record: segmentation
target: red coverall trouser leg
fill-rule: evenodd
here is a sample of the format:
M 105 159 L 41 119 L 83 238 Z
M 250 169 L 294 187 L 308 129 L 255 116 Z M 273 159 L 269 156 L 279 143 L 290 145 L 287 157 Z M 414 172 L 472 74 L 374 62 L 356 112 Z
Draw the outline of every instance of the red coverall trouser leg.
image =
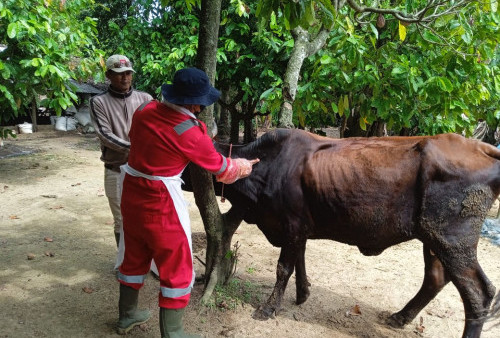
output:
M 180 222 L 172 200 L 166 188 L 161 181 L 152 181 L 144 182 L 144 178 L 131 178 L 127 175 L 124 184 L 124 193 L 122 197 L 122 208 L 125 243 L 125 253 L 123 262 L 119 269 L 119 282 L 139 290 L 143 286 L 145 278 L 150 269 L 151 261 L 153 257 L 159 269 L 160 282 L 159 307 L 177 309 L 186 307 L 189 301 L 194 278 L 192 254 L 186 234 Z M 151 187 L 157 185 L 156 192 L 151 193 Z M 148 187 L 140 186 L 145 183 Z

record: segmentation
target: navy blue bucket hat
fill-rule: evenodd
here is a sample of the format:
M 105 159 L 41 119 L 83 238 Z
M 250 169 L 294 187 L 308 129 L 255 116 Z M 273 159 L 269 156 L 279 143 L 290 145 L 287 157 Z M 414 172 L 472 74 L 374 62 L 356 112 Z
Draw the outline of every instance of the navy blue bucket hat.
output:
M 185 68 L 177 71 L 174 76 L 172 84 L 162 84 L 161 89 L 162 95 L 165 100 L 171 103 L 179 105 L 192 104 L 204 106 L 209 106 L 217 101 L 221 94 L 218 90 L 211 86 L 209 78 L 205 72 L 196 68 Z

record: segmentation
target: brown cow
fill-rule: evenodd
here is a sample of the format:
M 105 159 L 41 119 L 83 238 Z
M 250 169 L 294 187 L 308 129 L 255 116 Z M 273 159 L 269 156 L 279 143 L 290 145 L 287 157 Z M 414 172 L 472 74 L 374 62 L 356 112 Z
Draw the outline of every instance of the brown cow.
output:
M 247 223 L 256 224 L 273 246 L 282 247 L 277 267 L 277 280 L 273 291 L 268 300 L 255 311 L 254 318 L 267 319 L 279 310 L 288 280 L 295 269 L 296 275 L 297 304 L 303 303 L 309 295 L 304 256 L 307 239 L 330 239 L 358 247 L 363 255 L 378 255 L 391 245 L 418 238 L 423 244 L 425 275 L 421 289 L 402 310 L 389 316 L 388 323 L 395 327 L 401 327 L 412 321 L 449 281 L 455 285 L 463 300 L 465 312 L 465 326 L 462 337 L 479 337 L 491 303 L 496 291 L 477 262 L 477 247 L 482 223 L 492 203 L 500 192 L 500 150 L 488 144 L 451 134 L 437 136 L 329 139 L 298 130 L 279 129 L 268 133 L 251 144 L 232 147 L 232 157 L 260 158 L 251 176 L 224 187 L 224 196 L 232 203 L 232 211 L 240 214 Z M 215 144 L 221 152 L 228 156 L 228 145 Z M 220 193 L 220 185 L 216 185 L 216 192 Z

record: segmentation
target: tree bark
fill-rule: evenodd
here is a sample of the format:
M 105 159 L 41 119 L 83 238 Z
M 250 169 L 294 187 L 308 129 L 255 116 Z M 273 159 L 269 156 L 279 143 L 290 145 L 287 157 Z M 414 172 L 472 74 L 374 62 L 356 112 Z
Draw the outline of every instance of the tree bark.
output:
M 220 111 L 218 122 L 218 138 L 220 142 L 227 143 L 229 142 L 231 129 L 230 122 L 230 113 L 228 109 L 224 107 L 219 105 Z M 229 89 L 223 89 L 222 92 L 221 97 L 224 102 L 228 102 L 230 98 Z
M 322 29 L 313 39 L 309 32 L 300 27 L 296 27 L 292 32 L 294 39 L 294 46 L 286 70 L 282 90 L 283 102 L 280 109 L 278 124 L 278 127 L 283 128 L 293 128 L 293 103 L 295 99 L 300 72 L 303 63 L 306 58 L 314 54 L 323 47 L 330 32 L 330 29 Z
M 33 132 L 37 132 L 38 131 L 37 116 L 37 103 L 36 98 L 33 98 L 31 106 L 31 112 L 32 130 Z
M 201 302 L 206 304 L 211 296 L 216 285 L 225 283 L 231 274 L 234 260 L 228 259 L 232 237 L 237 227 L 233 229 L 226 227 L 223 216 L 218 207 L 212 181 L 212 175 L 199 167 L 193 166 L 191 177 L 196 204 L 200 211 L 207 236 L 207 245 L 205 275 L 205 289 Z M 215 79 L 216 69 L 216 56 L 221 7 L 222 0 L 202 0 L 201 5 L 199 39 L 197 58 L 197 66 L 206 72 L 213 84 Z M 209 106 L 200 114 L 200 118 L 208 125 L 213 123 L 213 106 Z

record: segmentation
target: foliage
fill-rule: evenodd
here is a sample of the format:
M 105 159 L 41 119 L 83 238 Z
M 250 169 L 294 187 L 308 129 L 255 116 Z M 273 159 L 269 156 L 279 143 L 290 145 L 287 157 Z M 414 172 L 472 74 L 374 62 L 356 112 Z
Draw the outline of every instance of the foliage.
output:
M 263 25 L 264 27 L 271 17 L 277 13 L 283 13 L 283 19 L 284 27 L 288 30 L 292 30 L 297 27 L 300 26 L 306 29 L 317 23 L 317 19 L 324 25 L 328 27 L 333 25 L 335 14 L 335 9 L 332 4 L 331 0 L 302 0 L 298 1 L 290 0 L 265 0 L 259 2 L 256 15 L 260 18 L 262 27 Z
M 96 24 L 97 36 L 100 45 L 105 46 L 106 50 L 105 51 L 107 55 L 112 55 L 119 47 L 122 40 L 117 37 L 114 33 L 114 31 L 120 31 L 127 23 L 129 16 L 129 7 L 133 1 L 113 0 L 95 0 L 95 5 L 91 11 L 91 17 L 95 19 Z M 111 31 L 111 27 L 114 29 Z
M 259 31 L 255 20 L 251 20 L 255 13 L 255 3 L 244 3 L 239 0 L 227 0 L 222 11 L 217 56 L 218 63 L 216 87 L 231 91 L 233 98 L 243 91 L 241 101 L 258 100 L 262 96 L 263 110 L 278 112 L 279 106 L 281 76 L 293 43 L 291 36 L 283 27 L 276 16 L 272 16 L 270 29 Z M 128 11 L 129 16 L 125 26 L 120 26 L 110 22 L 107 28 L 107 35 L 112 36 L 121 43 L 116 48 L 114 44 L 104 47 L 109 53 L 124 53 L 132 59 L 138 72 L 134 83 L 137 88 L 158 94 L 160 85 L 171 80 L 175 71 L 181 68 L 194 66 L 198 42 L 199 21 L 198 23 L 199 8 L 193 3 L 190 12 L 183 1 L 168 1 L 168 7 L 155 6 L 152 0 L 135 1 L 135 3 Z M 268 102 L 268 98 L 275 99 Z
M 92 0 L 56 1 L 6 0 L 0 3 L 0 43 L 6 45 L 6 49 L 0 53 L 0 111 L 0 121 L 6 121 L 20 114 L 24 114 L 24 109 L 34 102 L 39 103 L 40 94 L 47 96 L 45 106 L 54 110 L 59 114 L 77 98 L 68 84 L 69 79 L 88 78 L 98 63 L 94 60 L 100 53 L 94 48 L 95 22 L 85 15 L 87 8 L 92 6 Z
M 432 134 L 447 132 L 465 132 L 469 135 L 478 119 L 487 119 L 491 125 L 496 126 L 500 113 L 496 103 L 500 100 L 498 65 L 498 45 L 500 37 L 498 33 L 498 16 L 496 12 L 483 12 L 481 6 L 477 4 L 463 9 L 458 15 L 448 15 L 438 19 L 432 29 L 425 29 L 415 24 L 405 27 L 405 40 L 401 39 L 401 23 L 397 20 L 387 20 L 384 29 L 376 27 L 376 20 L 363 24 L 355 23 L 353 11 L 343 9 L 332 32 L 328 47 L 309 59 L 303 70 L 304 75 L 294 105 L 294 109 L 298 117 L 303 116 L 302 124 L 319 127 L 334 121 L 337 115 L 348 116 L 356 112 L 362 130 L 379 119 L 387 122 L 388 128 L 397 134 L 402 129 L 410 129 L 417 133 Z
M 17 134 L 11 129 L 2 127 L 0 127 L 0 139 L 7 139 L 9 136 L 13 138 L 17 138 Z
M 218 50 L 218 56 L 220 63 L 218 67 L 218 83 L 222 89 L 231 88 L 234 93 L 242 92 L 241 104 L 253 100 L 262 100 L 258 109 L 262 112 L 278 112 L 280 103 L 281 95 L 279 88 L 282 82 L 283 73 L 293 45 L 293 40 L 289 32 L 284 30 L 277 17 L 273 15 L 269 24 L 269 29 L 259 30 L 253 17 L 255 13 L 254 5 L 250 3 L 243 15 L 236 7 L 229 6 L 222 11 L 220 42 Z
M 115 20 L 108 21 L 104 35 L 113 37 L 112 41 L 107 42 L 102 46 L 108 55 L 118 53 L 127 55 L 134 63 L 134 68 L 137 72 L 134 82 L 136 87 L 151 93 L 159 93 L 160 84 L 171 80 L 176 70 L 186 67 L 193 67 L 195 63 L 195 57 L 198 44 L 198 23 L 197 14 L 199 10 L 197 7 L 186 6 L 186 1 L 168 1 L 168 6 L 164 7 L 154 0 L 135 1 L 131 7 L 127 9 L 127 19 L 123 25 Z
M 410 14 L 426 2 L 417 0 L 387 3 L 379 2 L 386 12 L 382 17 L 384 23 L 379 27 L 380 14 L 345 6 L 336 13 L 329 1 L 264 0 L 260 1 L 226 0 L 223 4 L 217 54 L 218 61 L 216 86 L 231 93 L 231 97 L 240 109 L 256 107 L 257 111 L 277 116 L 282 100 L 281 88 L 283 76 L 294 42 L 289 30 L 299 25 L 315 32 L 322 26 L 330 25 L 332 29 L 328 45 L 304 62 L 294 107 L 295 125 L 316 128 L 336 124 L 340 118 L 355 114 L 362 129 L 367 129 L 376 121 L 385 121 L 394 134 L 404 129 L 418 133 L 463 132 L 470 133 L 478 119 L 486 119 L 491 126 L 496 126 L 500 117 L 498 105 L 500 96 L 498 12 L 492 2 L 475 2 L 428 22 L 414 22 Z M 199 15 L 199 0 L 174 0 L 157 2 L 153 0 L 123 1 L 99 1 L 94 9 L 92 0 L 49 1 L 8 0 L 0 4 L 0 36 L 7 49 L 0 53 L 0 106 L 3 112 L 0 116 L 0 122 L 16 116 L 41 95 L 47 95 L 47 105 L 59 112 L 76 98 L 67 83 L 68 78 L 86 78 L 100 62 L 95 62 L 102 54 L 123 53 L 131 58 L 137 71 L 135 85 L 140 89 L 159 94 L 159 85 L 170 80 L 177 69 L 194 65 L 198 45 Z M 100 49 L 95 48 L 96 27 L 99 27 Z M 375 1 L 364 1 L 365 6 L 374 5 Z M 409 21 L 396 19 L 404 14 Z

